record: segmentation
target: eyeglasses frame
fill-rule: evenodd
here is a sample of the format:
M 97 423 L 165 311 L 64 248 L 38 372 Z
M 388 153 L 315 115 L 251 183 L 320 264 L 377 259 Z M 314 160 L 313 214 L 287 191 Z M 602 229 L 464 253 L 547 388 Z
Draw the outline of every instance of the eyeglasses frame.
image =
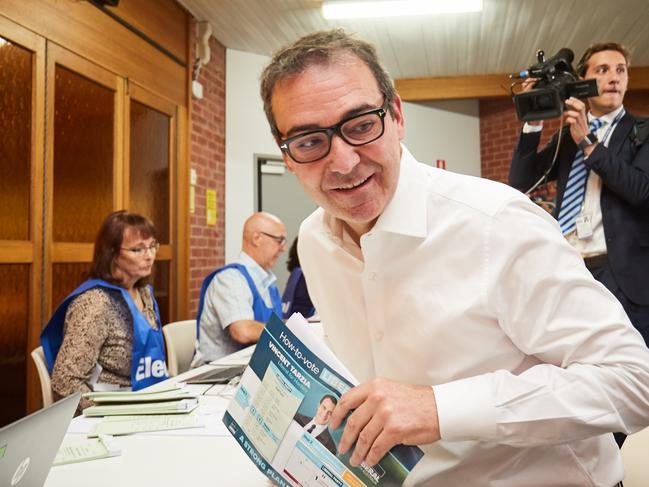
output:
M 153 255 L 156 255 L 160 247 L 160 243 L 157 241 L 149 246 L 141 247 L 126 248 L 120 247 L 120 249 L 131 252 L 134 256 L 138 257 L 146 255 L 147 252 L 149 252 Z
M 284 236 L 278 236 L 262 231 L 258 232 L 272 239 L 281 246 L 285 245 L 287 241 L 286 237 Z
M 332 140 L 334 134 L 338 135 L 344 142 L 351 146 L 357 147 L 369 144 L 381 138 L 385 131 L 385 117 L 388 111 L 389 105 L 386 98 L 382 107 L 371 109 L 345 118 L 336 124 L 329 127 L 310 130 L 282 140 L 280 141 L 279 146 L 280 150 L 289 156 L 292 160 L 298 164 L 307 164 L 319 161 L 324 158 L 331 152 Z M 382 125 L 380 134 L 368 141 L 360 143 L 352 143 L 342 134 L 341 127 L 348 122 L 360 117 L 375 113 L 379 116 Z M 323 133 L 327 134 L 328 140 L 328 148 L 325 154 L 315 159 L 308 161 L 298 161 L 291 153 L 289 147 L 290 143 L 300 138 L 315 133 Z

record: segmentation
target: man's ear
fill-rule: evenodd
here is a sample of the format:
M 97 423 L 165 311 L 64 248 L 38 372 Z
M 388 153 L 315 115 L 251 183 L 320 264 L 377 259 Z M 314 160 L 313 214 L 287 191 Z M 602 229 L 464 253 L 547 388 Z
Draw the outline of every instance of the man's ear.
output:
M 402 107 L 402 103 L 399 95 L 396 95 L 392 103 L 392 109 L 394 113 L 389 112 L 388 115 L 392 117 L 396 124 L 399 137 L 399 140 L 403 140 L 405 136 L 405 122 Z
M 294 173 L 294 164 L 295 164 L 287 154 L 283 153 L 282 152 L 282 157 L 286 167 L 290 172 Z

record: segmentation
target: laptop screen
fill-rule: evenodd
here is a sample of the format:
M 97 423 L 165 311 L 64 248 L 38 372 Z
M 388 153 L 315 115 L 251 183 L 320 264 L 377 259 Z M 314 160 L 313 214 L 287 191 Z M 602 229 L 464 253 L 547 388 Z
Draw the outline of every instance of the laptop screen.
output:
M 49 406 L 4 427 L 0 429 L 0 485 L 10 487 L 42 486 L 45 481 L 80 399 L 80 393 L 76 393 Z

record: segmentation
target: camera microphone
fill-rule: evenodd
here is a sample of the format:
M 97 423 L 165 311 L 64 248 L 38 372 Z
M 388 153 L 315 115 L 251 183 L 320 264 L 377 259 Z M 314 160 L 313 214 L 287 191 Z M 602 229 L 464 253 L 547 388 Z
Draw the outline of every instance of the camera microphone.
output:
M 554 64 L 555 66 L 562 62 L 566 63 L 561 67 L 569 69 L 574 59 L 574 53 L 571 49 L 567 48 L 561 48 L 552 58 L 548 60 L 548 63 Z

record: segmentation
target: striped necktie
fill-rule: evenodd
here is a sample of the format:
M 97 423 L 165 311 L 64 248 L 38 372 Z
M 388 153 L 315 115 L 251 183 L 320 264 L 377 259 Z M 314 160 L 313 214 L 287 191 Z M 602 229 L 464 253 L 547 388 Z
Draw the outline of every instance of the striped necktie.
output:
M 588 175 L 588 170 L 584 163 L 584 151 L 580 148 L 575 156 L 568 178 L 561 205 L 557 218 L 563 234 L 565 235 L 573 231 L 576 226 L 576 218 L 580 212 L 582 203 L 584 198 L 586 182 Z M 595 119 L 590 122 L 590 133 L 594 133 L 603 125 L 603 121 L 599 119 Z

